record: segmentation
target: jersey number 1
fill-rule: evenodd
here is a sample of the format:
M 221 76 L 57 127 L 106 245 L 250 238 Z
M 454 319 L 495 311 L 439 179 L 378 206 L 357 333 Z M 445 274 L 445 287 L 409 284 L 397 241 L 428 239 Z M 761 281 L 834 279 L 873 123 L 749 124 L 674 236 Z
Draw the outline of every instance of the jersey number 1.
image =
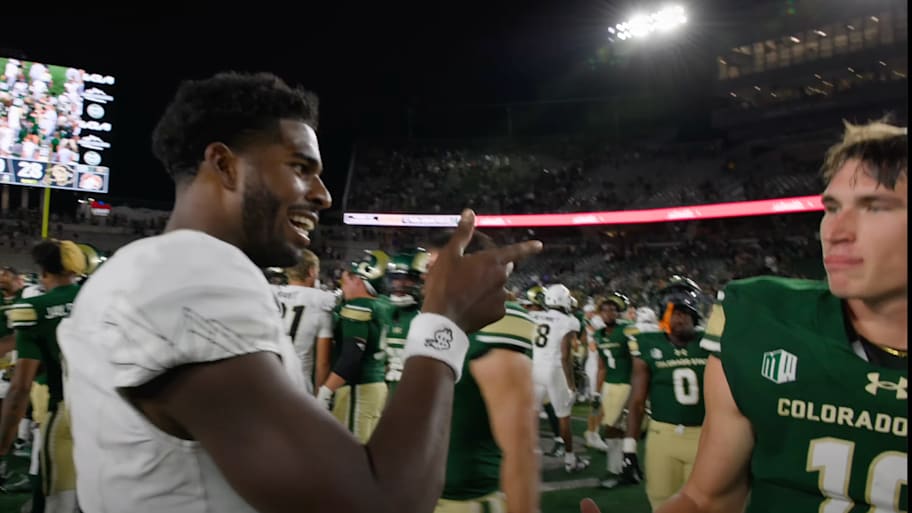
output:
M 821 492 L 826 498 L 819 507 L 818 513 L 847 513 L 853 509 L 855 503 L 848 497 L 849 489 L 850 471 L 852 467 L 855 442 L 831 437 L 813 439 L 810 443 L 807 459 L 807 472 L 819 472 L 818 486 Z M 886 451 L 875 457 L 869 466 L 865 491 L 865 501 L 872 506 L 868 513 L 895 513 L 900 511 L 899 502 L 902 485 L 907 484 L 907 454 L 896 451 Z
M 294 341 L 297 332 L 299 328 L 301 319 L 303 315 L 305 309 L 305 305 L 299 305 L 292 308 L 294 315 L 288 334 L 290 338 Z M 283 302 L 282 307 L 283 319 L 287 312 L 287 307 Z

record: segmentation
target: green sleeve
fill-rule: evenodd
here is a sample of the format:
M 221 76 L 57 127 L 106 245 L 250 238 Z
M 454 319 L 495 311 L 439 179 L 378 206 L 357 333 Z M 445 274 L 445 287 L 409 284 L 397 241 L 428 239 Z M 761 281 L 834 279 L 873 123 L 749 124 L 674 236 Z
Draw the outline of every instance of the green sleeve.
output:
M 38 330 L 33 327 L 29 328 L 18 328 L 16 331 L 16 342 L 17 358 L 24 359 L 42 360 L 41 350 L 40 352 Z
M 342 325 L 342 335 L 344 339 L 349 339 L 356 338 L 367 341 L 369 335 L 369 326 L 371 321 L 374 317 L 374 313 L 369 305 L 361 305 L 354 302 L 342 306 L 339 315 Z
M 470 345 L 467 357 L 469 360 L 477 358 L 485 354 L 491 349 L 497 348 L 510 350 L 523 353 L 531 357 L 534 334 L 537 326 L 524 309 L 508 304 L 505 315 L 502 319 L 485 327 L 480 331 L 470 336 Z

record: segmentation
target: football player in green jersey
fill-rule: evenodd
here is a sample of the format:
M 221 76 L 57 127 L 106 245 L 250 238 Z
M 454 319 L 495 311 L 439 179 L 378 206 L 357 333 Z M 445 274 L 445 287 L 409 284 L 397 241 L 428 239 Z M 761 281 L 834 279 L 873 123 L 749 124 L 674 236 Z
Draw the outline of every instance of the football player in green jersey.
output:
M 605 325 L 594 334 L 599 352 L 597 380 L 600 385 L 600 399 L 607 456 L 606 460 L 608 473 L 621 474 L 623 456 L 621 442 L 625 432 L 621 425 L 623 413 L 630 395 L 632 362 L 628 347 L 628 338 L 636 333 L 634 327 L 621 317 L 626 311 L 629 304 L 627 296 L 615 291 L 597 305 L 597 311 Z
M 381 339 L 381 346 L 386 353 L 387 365 L 385 378 L 391 396 L 400 380 L 403 368 L 402 356 L 411 321 L 420 312 L 421 306 L 423 280 L 426 273 L 430 254 L 422 247 L 392 255 L 388 266 L 386 275 L 388 282 L 390 307 L 388 318 L 383 320 Z
M 626 435 L 623 441 L 623 465 L 620 482 L 636 482 L 642 479 L 637 457 L 636 442 L 640 437 L 647 398 L 651 406 L 651 417 L 646 444 L 646 492 L 653 509 L 657 508 L 680 489 L 690 474 L 696 454 L 700 430 L 704 415 L 702 392 L 702 377 L 709 352 L 699 346 L 703 333 L 696 328 L 701 319 L 702 299 L 697 288 L 674 283 L 659 292 L 660 308 L 664 312 L 662 330 L 655 332 L 635 332 L 628 341 L 633 364 Z
M 365 251 L 365 256 L 359 261 L 352 262 L 349 269 L 342 274 L 342 286 L 344 301 L 340 308 L 334 336 L 336 351 L 336 356 L 332 371 L 326 381 L 319 389 L 317 399 L 327 407 L 334 394 L 333 415 L 363 443 L 367 441 L 379 421 L 382 410 L 386 402 L 388 391 L 384 379 L 386 364 L 385 354 L 380 346 L 381 320 L 385 314 L 384 307 L 377 298 L 383 290 L 384 278 L 389 260 L 388 255 L 380 250 Z
M 6 320 L 5 311 L 22 297 L 22 293 L 25 288 L 22 277 L 14 268 L 6 266 L 0 269 L 0 292 L 2 292 L 2 303 L 0 303 L 0 373 L 10 365 L 9 352 L 15 349 L 15 337 L 12 329 L 8 327 Z M 3 395 L 0 395 L 0 400 L 2 400 Z
M 694 472 L 682 491 L 659 511 L 670 513 L 749 511 L 891 512 L 908 511 L 907 460 L 908 315 L 907 256 L 908 143 L 907 129 L 879 122 L 859 126 L 847 124 L 843 141 L 830 149 L 822 169 L 826 187 L 822 199 L 825 210 L 819 230 L 827 281 L 821 282 L 775 278 L 756 278 L 732 282 L 720 294 L 708 324 L 703 346 L 714 352 L 706 368 L 706 417 Z
M 470 346 L 463 368 L 462 379 L 455 385 L 451 436 L 448 454 L 445 487 L 434 513 L 515 512 L 538 512 L 540 471 L 538 444 L 538 426 L 532 377 L 532 344 L 537 326 L 522 307 L 516 303 L 506 302 L 506 316 L 470 335 Z M 470 253 L 494 245 L 488 236 L 477 232 L 466 251 Z
M 68 316 L 79 287 L 76 280 L 88 269 L 86 254 L 72 241 L 44 240 L 32 249 L 32 257 L 40 268 L 44 294 L 21 300 L 10 307 L 6 312 L 9 325 L 16 333 L 17 362 L 10 388 L 0 413 L 0 455 L 7 454 L 16 436 L 17 427 L 27 410 L 33 383 L 40 367 L 44 370 L 49 393 L 48 404 L 48 417 L 41 427 L 41 472 L 43 493 L 45 497 L 45 512 L 76 511 L 76 485 L 72 451 L 73 447 L 64 400 L 62 359 L 56 336 L 56 329 L 61 320 Z

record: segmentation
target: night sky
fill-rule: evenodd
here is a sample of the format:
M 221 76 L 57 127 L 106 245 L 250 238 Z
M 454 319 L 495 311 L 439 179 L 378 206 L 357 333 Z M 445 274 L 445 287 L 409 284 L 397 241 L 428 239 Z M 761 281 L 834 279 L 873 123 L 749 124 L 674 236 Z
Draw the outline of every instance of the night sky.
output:
M 383 135 L 358 122 L 361 111 L 398 111 L 409 105 L 525 102 L 560 97 L 587 97 L 622 94 L 626 88 L 641 86 L 636 78 L 660 72 L 640 60 L 638 69 L 590 65 L 604 44 L 606 26 L 625 19 L 635 2 L 564 0 L 533 8 L 531 2 L 471 4 L 427 2 L 422 10 L 388 3 L 371 7 L 338 7 L 332 12 L 318 12 L 309 6 L 287 12 L 275 7 L 262 14 L 224 12 L 221 3 L 211 17 L 179 17 L 132 16 L 113 18 L 101 16 L 67 17 L 66 30 L 45 32 L 34 29 L 40 18 L 5 16 L 0 33 L 0 53 L 16 53 L 29 60 L 76 67 L 117 77 L 114 94 L 110 196 L 118 198 L 142 198 L 169 203 L 173 198 L 171 183 L 150 151 L 150 133 L 181 79 L 206 77 L 223 70 L 268 71 L 315 91 L 321 98 L 320 140 L 323 148 L 326 183 L 337 198 L 341 199 L 352 144 L 358 137 Z M 697 51 L 706 28 L 730 25 L 739 2 L 731 0 L 705 0 L 686 5 L 691 15 L 688 45 L 675 50 L 680 82 L 684 84 L 690 62 L 707 62 Z M 668 82 L 656 74 L 655 83 Z

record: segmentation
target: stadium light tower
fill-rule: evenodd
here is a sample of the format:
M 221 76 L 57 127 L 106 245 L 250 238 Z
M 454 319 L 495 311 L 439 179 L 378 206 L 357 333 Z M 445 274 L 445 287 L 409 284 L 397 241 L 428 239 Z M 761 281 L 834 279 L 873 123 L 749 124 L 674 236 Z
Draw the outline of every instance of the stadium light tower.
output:
M 609 28 L 610 39 L 616 38 L 622 41 L 646 37 L 656 33 L 668 33 L 687 23 L 687 16 L 684 8 L 679 5 L 672 5 L 648 14 L 635 14 L 625 21 Z

